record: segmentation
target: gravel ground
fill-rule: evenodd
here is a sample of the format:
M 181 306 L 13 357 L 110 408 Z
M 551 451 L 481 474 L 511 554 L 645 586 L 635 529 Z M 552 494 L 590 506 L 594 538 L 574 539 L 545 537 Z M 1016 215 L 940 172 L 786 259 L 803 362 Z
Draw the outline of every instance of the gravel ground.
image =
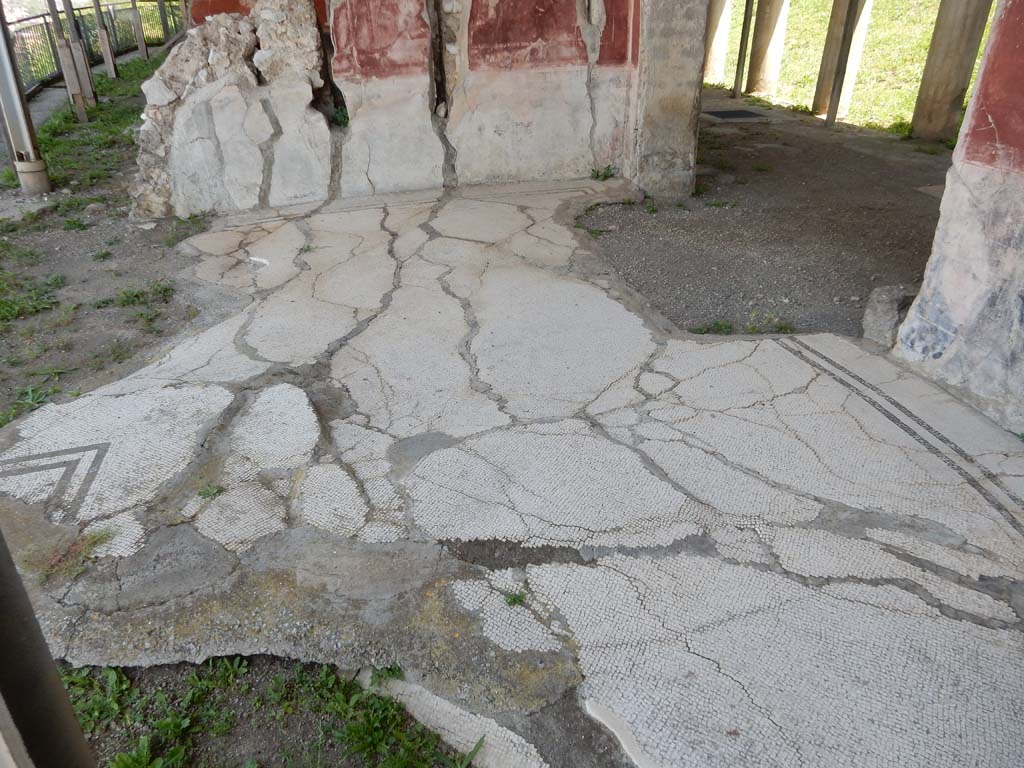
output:
M 697 197 L 684 201 L 647 201 L 630 205 L 606 205 L 581 217 L 579 224 L 595 237 L 598 252 L 631 285 L 680 328 L 691 329 L 727 321 L 740 333 L 748 326 L 770 331 L 778 324 L 802 332 L 827 331 L 859 337 L 867 295 L 877 286 L 919 282 L 929 254 L 939 210 L 939 199 L 917 188 L 942 184 L 951 158 L 948 149 L 868 131 L 828 132 L 812 118 L 770 110 L 771 122 L 702 121 L 698 160 L 709 173 L 700 179 Z M 738 108 L 735 102 L 713 108 Z

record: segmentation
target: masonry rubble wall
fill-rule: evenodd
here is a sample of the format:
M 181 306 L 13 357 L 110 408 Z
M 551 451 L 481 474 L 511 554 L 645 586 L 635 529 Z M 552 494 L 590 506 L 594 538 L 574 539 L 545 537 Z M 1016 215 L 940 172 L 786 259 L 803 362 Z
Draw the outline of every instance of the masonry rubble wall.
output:
M 148 216 L 189 215 L 205 212 L 241 210 L 262 205 L 279 206 L 327 199 L 330 180 L 330 135 L 324 115 L 312 108 L 313 89 L 321 87 L 321 48 L 313 7 L 309 0 L 257 0 L 250 15 L 218 14 L 189 32 L 152 79 L 142 86 L 148 102 L 139 136 L 139 174 L 132 190 L 136 214 Z
M 1024 91 L 1021 87 L 1021 74 L 1024 70 L 1024 0 L 1001 0 L 995 15 L 978 85 L 964 122 L 943 197 L 940 219 L 922 289 L 901 328 L 894 352 L 899 357 L 975 401 L 987 414 L 1014 432 L 1024 433 L 1024 202 Z
M 692 190 L 706 10 L 703 0 L 307 0 L 194 0 L 191 13 L 198 25 L 147 86 L 145 139 L 136 194 L 138 212 L 148 215 L 230 210 L 324 199 L 332 193 L 347 197 L 474 183 L 576 178 L 610 167 L 656 196 L 687 196 Z M 348 124 L 331 129 L 310 106 L 313 90 L 321 85 L 321 32 L 330 43 L 328 67 L 337 102 L 343 100 Z

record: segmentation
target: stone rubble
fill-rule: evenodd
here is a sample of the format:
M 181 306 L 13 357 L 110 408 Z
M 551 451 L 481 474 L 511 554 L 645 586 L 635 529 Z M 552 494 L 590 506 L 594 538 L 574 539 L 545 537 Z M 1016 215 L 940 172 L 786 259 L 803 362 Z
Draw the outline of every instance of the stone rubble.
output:
M 222 13 L 191 29 L 150 81 L 142 86 L 148 100 L 139 137 L 139 174 L 132 188 L 135 216 L 152 217 L 244 210 L 267 204 L 276 206 L 324 201 L 329 193 L 331 170 L 331 140 L 325 117 L 312 107 L 313 89 L 323 86 L 320 74 L 322 57 L 313 4 L 291 0 L 259 0 L 250 17 Z

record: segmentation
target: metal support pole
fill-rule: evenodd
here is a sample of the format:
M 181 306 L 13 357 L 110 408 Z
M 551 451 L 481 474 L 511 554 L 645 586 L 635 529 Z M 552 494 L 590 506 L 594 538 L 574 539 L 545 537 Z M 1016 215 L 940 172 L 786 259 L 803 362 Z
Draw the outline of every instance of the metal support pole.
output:
M 137 0 L 131 0 L 132 9 L 131 13 L 132 17 L 132 22 L 135 32 L 138 51 L 141 57 L 148 60 L 150 56 L 146 40 L 141 15 L 137 6 Z
M 740 39 L 739 44 L 739 52 L 734 86 L 732 94 L 732 98 L 739 98 L 742 92 L 742 83 L 746 61 L 750 29 L 753 16 L 754 0 L 746 0 Z
M 67 696 L 59 674 L 7 546 L 0 535 L 0 609 L 4 618 L 4 631 L 0 633 L 0 653 L 5 660 L 0 666 L 0 742 L 15 745 L 16 755 L 29 763 L 21 762 L 14 765 L 57 766 L 64 768 L 95 768 L 95 764 Z
M 88 121 L 85 98 L 82 92 L 80 79 L 78 75 L 76 63 L 69 44 L 63 33 L 61 18 L 57 8 L 55 0 L 47 0 L 48 11 L 51 17 L 59 65 L 70 100 L 78 121 L 83 123 Z
M 86 106 L 95 106 L 96 102 L 95 88 L 92 79 L 91 65 L 77 24 L 71 0 L 62 0 L 67 23 L 68 44 L 71 51 L 80 86 L 80 90 Z
M 6 130 L 5 136 L 14 168 L 24 191 L 32 195 L 45 193 L 51 190 L 46 163 L 40 155 L 34 130 L 24 96 L 22 85 L 13 54 L 13 46 L 3 9 L 0 3 L 0 105 Z
M 110 31 L 111 29 L 112 42 L 115 54 L 121 49 L 121 44 L 118 36 L 117 27 L 116 9 L 111 5 L 107 5 L 106 16 Z
M 157 0 L 157 4 L 163 37 L 163 43 L 167 43 L 171 37 L 165 0 Z
M 191 26 L 191 18 L 188 0 L 179 0 L 181 11 L 182 20 L 181 23 L 181 31 L 184 32 L 188 30 Z
M 107 28 L 103 12 L 100 5 L 100 0 L 93 0 L 93 6 L 97 31 L 98 43 L 102 53 L 109 77 L 116 80 L 118 76 L 116 59 L 109 32 Z
M 849 59 L 860 10 L 864 0 L 849 0 L 838 57 L 828 111 L 825 123 L 826 127 L 833 127 L 837 119 Z
M 57 72 L 62 74 L 61 62 L 56 43 L 56 39 L 54 33 L 50 20 L 44 17 L 43 22 L 44 31 Z

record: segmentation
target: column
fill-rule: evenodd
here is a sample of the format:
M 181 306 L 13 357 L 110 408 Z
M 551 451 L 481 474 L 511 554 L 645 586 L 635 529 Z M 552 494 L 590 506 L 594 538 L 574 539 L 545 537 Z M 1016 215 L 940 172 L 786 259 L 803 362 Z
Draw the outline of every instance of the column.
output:
M 706 42 L 706 49 L 704 63 L 704 78 L 705 82 L 721 83 L 725 82 L 732 0 L 710 0 L 707 19 Z
M 812 105 L 813 112 L 819 116 L 828 112 L 840 52 L 842 36 L 849 6 L 851 0 L 835 0 L 832 9 L 821 63 Z M 842 119 L 848 113 L 859 68 L 869 25 L 873 0 L 863 0 L 855 27 L 837 116 Z
M 772 95 L 777 90 L 782 61 L 787 20 L 790 2 L 786 0 L 759 0 L 756 13 L 751 48 L 749 71 L 745 92 Z
M 677 198 L 690 195 L 693 189 L 697 131 L 703 77 L 704 43 L 704 26 L 707 18 L 707 0 L 650 0 L 644 4 L 640 30 L 640 51 L 635 154 L 638 186 L 651 196 Z
M 915 137 L 947 141 L 955 137 L 963 110 L 965 98 L 975 66 L 981 41 L 993 0 L 941 0 L 937 18 L 916 104 L 912 122 L 912 133 Z

